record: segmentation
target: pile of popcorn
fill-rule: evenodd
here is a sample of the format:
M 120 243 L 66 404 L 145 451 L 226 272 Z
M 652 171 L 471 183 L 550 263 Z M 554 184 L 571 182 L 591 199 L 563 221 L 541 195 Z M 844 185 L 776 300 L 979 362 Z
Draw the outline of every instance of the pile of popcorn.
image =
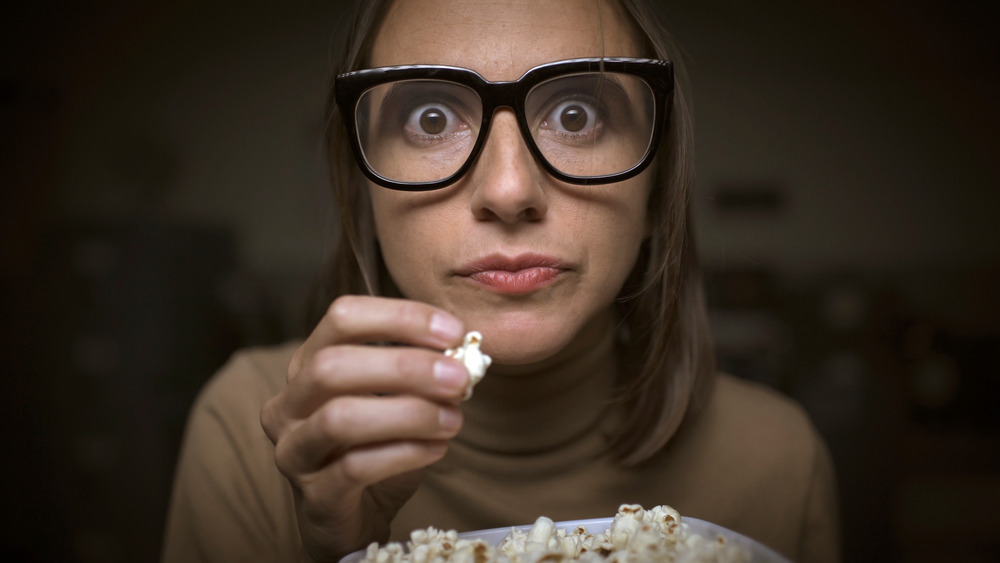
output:
M 406 547 L 399 543 L 391 543 L 381 548 L 377 543 L 370 544 L 363 561 L 370 563 L 441 563 L 445 562 L 496 563 L 555 563 L 567 561 L 580 561 L 588 563 L 687 562 L 745 563 L 750 561 L 750 554 L 745 548 L 728 542 L 721 536 L 710 538 L 693 533 L 674 508 L 662 504 L 646 511 L 640 505 L 622 505 L 607 530 L 596 534 L 588 533 L 582 525 L 571 532 L 557 527 L 551 519 L 541 516 L 527 532 L 515 528 L 495 547 L 480 539 L 459 538 L 455 530 L 443 531 L 432 528 L 414 531 Z

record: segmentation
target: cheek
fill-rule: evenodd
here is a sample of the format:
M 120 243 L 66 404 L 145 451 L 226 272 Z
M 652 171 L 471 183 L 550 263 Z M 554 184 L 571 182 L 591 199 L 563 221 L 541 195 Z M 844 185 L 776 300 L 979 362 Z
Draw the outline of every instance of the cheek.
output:
M 593 240 L 594 256 L 599 259 L 604 266 L 605 271 L 602 276 L 617 286 L 611 289 L 616 296 L 619 289 L 632 270 L 636 260 L 642 243 L 646 236 L 645 210 L 641 209 L 638 213 L 615 214 L 597 239 Z
M 574 219 L 574 224 L 571 230 L 572 236 L 587 247 L 591 285 L 600 295 L 599 300 L 614 299 L 634 267 L 642 243 L 649 235 L 649 215 L 647 211 L 648 188 L 639 183 L 629 186 L 620 186 L 623 190 L 614 197 L 607 197 L 591 206 L 583 207 Z
M 652 189 L 649 174 L 644 174 L 635 179 L 637 185 L 636 196 L 623 204 L 623 212 L 615 228 L 615 233 L 611 238 L 618 241 L 614 258 L 617 260 L 616 266 L 621 276 L 619 281 L 622 285 L 633 269 L 643 242 L 651 235 L 652 223 L 649 207 L 650 196 Z
M 399 237 L 399 231 L 390 229 L 388 233 L 379 232 L 379 244 L 383 260 L 387 270 L 398 289 L 405 295 L 411 294 L 411 288 L 407 287 L 405 282 L 413 279 L 412 273 L 421 271 L 416 267 L 421 261 L 419 254 L 420 245 L 416 243 L 416 237 Z
M 651 220 L 648 205 L 651 188 L 643 175 L 628 182 L 633 185 L 623 186 L 618 198 L 606 201 L 602 207 L 602 218 L 598 221 L 596 217 L 585 217 L 584 221 L 589 221 L 596 225 L 601 225 L 599 234 L 595 233 L 599 238 L 601 245 L 611 251 L 620 254 L 620 261 L 628 262 L 651 231 Z M 589 228 L 584 224 L 583 229 Z
M 371 196 L 376 238 L 381 251 L 382 258 L 389 273 L 399 289 L 405 293 L 405 289 L 398 284 L 400 279 L 406 280 L 409 276 L 400 276 L 401 272 L 413 271 L 412 264 L 418 262 L 420 258 L 415 252 L 420 246 L 415 237 L 400 236 L 404 233 L 412 230 L 405 223 L 406 215 L 400 211 L 398 202 L 395 202 L 392 194 L 386 194 L 378 187 L 372 187 L 369 191 Z
M 409 194 L 386 193 L 385 188 L 375 187 L 371 193 L 376 234 L 386 268 L 402 295 L 412 298 L 426 300 L 430 297 L 427 292 L 437 259 L 435 253 L 448 246 L 448 232 L 443 226 L 449 223 L 440 218 L 440 205 L 414 205 L 416 200 Z

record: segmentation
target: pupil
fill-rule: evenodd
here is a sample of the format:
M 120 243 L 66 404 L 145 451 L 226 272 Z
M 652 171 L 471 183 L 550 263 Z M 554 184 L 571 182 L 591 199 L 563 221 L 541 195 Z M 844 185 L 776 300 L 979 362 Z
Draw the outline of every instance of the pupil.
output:
M 565 108 L 560 115 L 560 121 L 563 127 L 568 131 L 577 132 L 583 129 L 587 122 L 587 114 L 584 108 L 579 105 L 572 105 Z
M 420 124 L 422 129 L 429 134 L 439 134 L 445 129 L 446 123 L 446 118 L 443 112 L 434 108 L 423 111 L 420 117 Z

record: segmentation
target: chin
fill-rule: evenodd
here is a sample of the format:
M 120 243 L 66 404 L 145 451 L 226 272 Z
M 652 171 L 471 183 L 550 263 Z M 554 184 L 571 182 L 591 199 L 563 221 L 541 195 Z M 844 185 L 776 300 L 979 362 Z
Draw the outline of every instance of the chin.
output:
M 508 344 L 500 340 L 495 347 L 484 348 L 490 355 L 497 366 L 530 366 L 543 363 L 547 360 L 556 356 L 562 348 L 555 346 L 539 346 L 537 342 L 526 344 Z
M 543 343 L 535 341 L 526 343 L 522 342 L 508 342 L 500 338 L 489 340 L 484 335 L 484 342 L 491 342 L 489 347 L 484 346 L 484 351 L 489 352 L 496 366 L 530 366 L 545 363 L 545 361 L 556 356 L 562 350 L 561 346 L 555 345 L 547 346 Z
M 492 357 L 495 365 L 512 366 L 523 366 L 542 363 L 557 356 L 570 345 L 579 327 L 573 327 L 566 323 L 531 322 L 533 323 L 493 321 L 480 322 L 470 319 L 467 323 L 468 330 L 477 330 L 483 334 L 483 350 Z

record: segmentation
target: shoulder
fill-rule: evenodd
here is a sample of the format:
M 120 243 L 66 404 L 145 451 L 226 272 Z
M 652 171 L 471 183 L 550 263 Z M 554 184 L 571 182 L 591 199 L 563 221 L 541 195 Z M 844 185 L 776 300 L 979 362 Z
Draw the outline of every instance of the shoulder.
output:
M 697 468 L 703 475 L 706 467 L 715 478 L 755 488 L 768 484 L 786 489 L 796 483 L 804 488 L 816 462 L 822 462 L 826 452 L 822 439 L 803 408 L 792 399 L 766 386 L 719 373 L 711 392 L 699 412 L 687 420 L 663 453 L 664 459 L 683 460 L 682 464 Z
M 792 399 L 767 386 L 726 375 L 719 375 L 713 393 L 695 425 L 694 433 L 706 443 L 713 444 L 716 454 L 742 466 L 748 471 L 760 470 L 763 475 L 782 475 L 787 478 L 793 473 L 798 478 L 806 478 L 818 456 L 825 455 L 823 442 L 804 409 Z
M 792 399 L 771 388 L 761 384 L 739 379 L 728 375 L 719 375 L 713 394 L 705 414 L 713 424 L 724 425 L 728 431 L 745 436 L 753 436 L 756 443 L 765 438 L 776 447 L 791 445 L 800 445 L 801 441 L 811 441 L 815 439 L 815 432 L 808 416 L 802 407 Z M 792 440 L 793 444 L 787 444 L 788 440 Z
M 220 370 L 207 381 L 197 397 L 193 410 L 226 411 L 237 409 L 258 411 L 265 401 L 276 394 L 285 386 L 287 369 L 292 356 L 301 343 L 297 342 L 289 342 L 281 345 L 243 349 L 236 352 Z
M 290 343 L 286 345 L 238 351 L 204 386 L 191 409 L 175 472 L 165 543 L 164 561 L 296 560 L 298 544 L 291 488 L 278 471 L 273 460 L 273 446 L 261 429 L 259 418 L 261 406 L 284 386 L 287 365 L 298 344 Z
M 809 493 L 818 465 L 828 463 L 825 445 L 803 408 L 791 399 L 766 386 L 720 374 L 706 403 L 699 413 L 686 423 L 664 453 L 664 458 L 677 466 L 686 481 L 698 483 L 700 487 L 710 487 L 720 495 L 727 497 L 726 504 L 739 503 L 752 508 L 780 502 L 789 506 L 804 502 Z
M 714 522 L 752 537 L 798 560 L 825 560 L 836 551 L 836 487 L 833 465 L 824 441 L 803 408 L 792 399 L 766 386 L 720 374 L 704 407 L 677 436 L 676 442 L 667 447 L 666 457 L 678 460 L 683 469 L 672 474 L 696 492 L 680 492 L 682 513 Z M 806 555 L 814 550 L 827 555 L 815 558 Z
M 208 436 L 214 436 L 213 442 L 223 441 L 237 447 L 265 451 L 271 446 L 261 429 L 259 416 L 264 403 L 283 389 L 286 383 L 287 366 L 299 343 L 290 342 L 282 345 L 244 349 L 236 352 L 205 384 L 198 394 L 190 410 L 187 423 L 186 440 L 191 443 L 208 441 Z

